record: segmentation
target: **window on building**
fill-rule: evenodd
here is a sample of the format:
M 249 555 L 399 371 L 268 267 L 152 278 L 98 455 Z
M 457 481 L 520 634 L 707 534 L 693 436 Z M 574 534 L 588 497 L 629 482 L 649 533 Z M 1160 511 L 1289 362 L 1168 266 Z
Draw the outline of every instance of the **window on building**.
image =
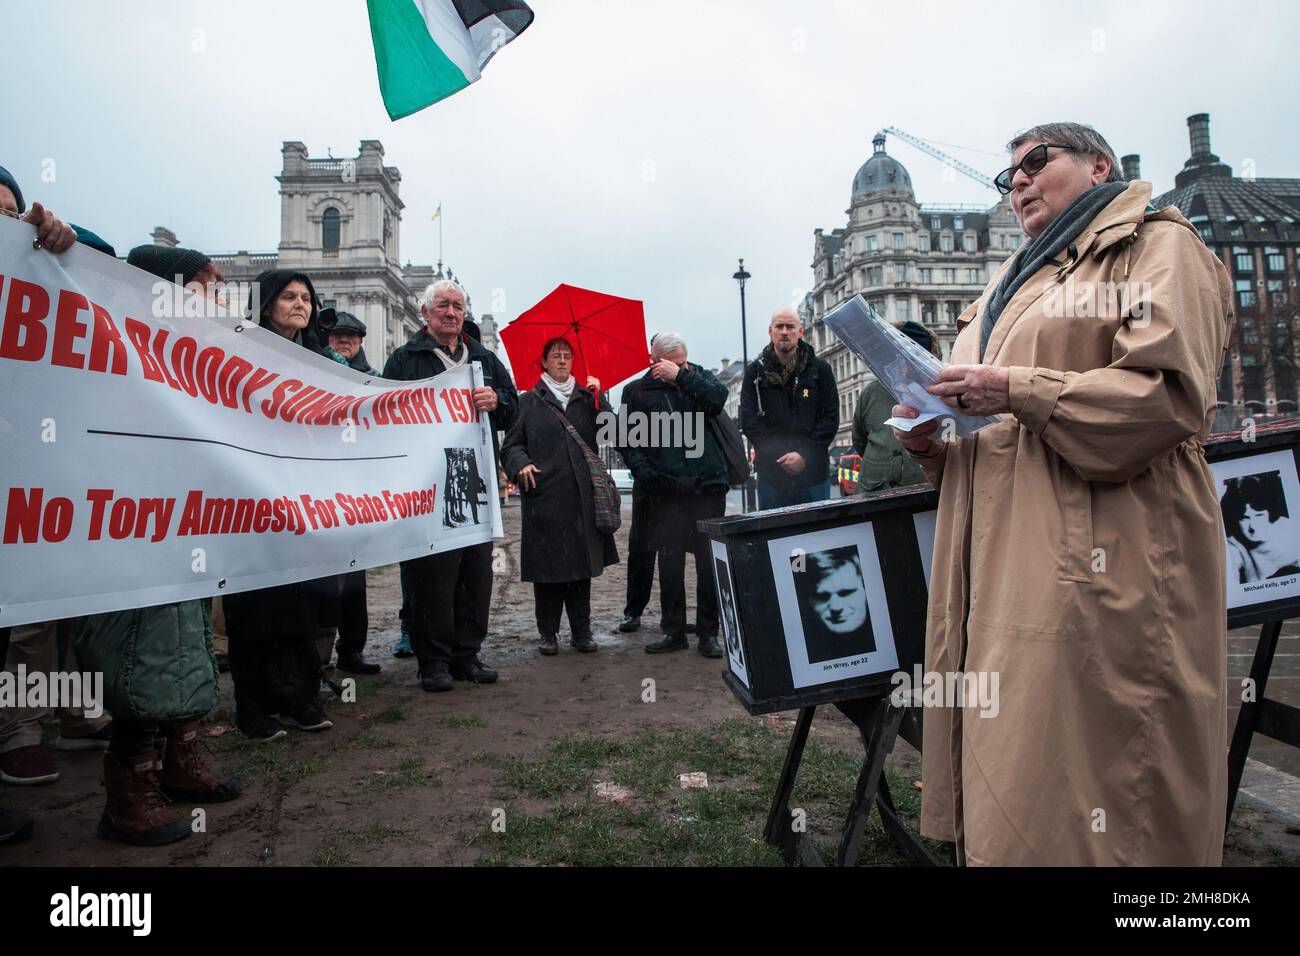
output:
M 953 301 L 949 301 L 945 303 L 945 322 L 949 325 L 954 325 L 961 312 L 961 303 Z
M 1018 248 L 1021 241 L 1021 237 L 1019 233 L 1012 233 L 1007 236 L 1007 242 L 1008 248 L 1014 250 Z
M 340 214 L 338 209 L 334 207 L 329 207 L 323 212 L 322 223 L 322 245 L 326 255 L 338 255 L 340 243 Z
M 953 243 L 952 236 L 945 234 L 940 237 L 940 251 L 946 253 L 951 252 L 953 248 Z
M 883 284 L 882 279 L 882 272 L 883 270 L 881 266 L 874 266 L 869 268 L 869 279 L 871 285 L 876 286 Z
M 1266 261 L 1266 268 L 1269 273 L 1281 273 L 1285 272 L 1285 257 L 1280 248 L 1274 247 L 1265 247 L 1264 253 Z
M 963 248 L 965 252 L 972 253 L 976 251 L 976 238 L 972 235 L 965 235 L 963 238 Z
M 1284 305 L 1288 304 L 1288 295 L 1282 280 L 1278 279 L 1269 279 L 1267 282 L 1267 290 L 1270 303 L 1274 305 Z
M 921 307 L 921 319 L 922 323 L 928 326 L 935 324 L 936 318 L 936 310 L 934 302 L 922 302 Z
M 931 229 L 936 231 L 940 229 L 942 225 L 941 220 L 939 216 L 931 216 Z
M 323 300 L 322 308 L 337 308 L 336 300 L 331 298 Z
M 1233 251 L 1234 255 L 1235 271 L 1239 274 L 1246 274 L 1253 273 L 1254 269 L 1254 257 L 1250 250 L 1240 247 L 1234 247 Z
M 1197 227 L 1198 232 L 1203 240 L 1207 243 L 1213 242 L 1214 238 L 1213 230 L 1211 225 L 1207 223 Z
M 976 268 L 967 269 L 967 281 L 970 283 L 979 283 L 981 280 L 980 273 L 980 269 Z
M 874 235 L 870 235 L 866 237 L 866 247 L 869 252 L 878 250 L 878 237 Z
M 917 238 L 917 247 L 919 252 L 930 252 L 930 236 L 928 232 L 921 232 Z
M 1248 279 L 1238 279 L 1235 284 L 1237 293 L 1238 305 L 1243 308 L 1251 307 L 1256 304 L 1256 295 L 1252 280 Z
M 899 264 L 894 267 L 895 281 L 899 283 L 906 283 L 906 265 Z
M 919 280 L 921 284 L 928 284 L 932 283 L 932 268 L 921 268 L 919 271 Z
M 956 270 L 952 268 L 945 268 L 943 271 L 943 282 L 950 284 L 955 283 L 956 279 Z
M 911 320 L 910 307 L 910 301 L 905 299 L 896 301 L 896 316 L 898 321 L 903 322 Z
M 904 233 L 895 232 L 891 234 L 891 245 L 893 250 L 898 251 L 902 251 L 904 248 Z
M 953 226 L 954 230 L 959 231 L 964 229 L 964 218 L 959 216 L 954 218 Z
M 1237 223 L 1230 223 L 1228 229 L 1228 238 L 1244 238 L 1244 225 Z

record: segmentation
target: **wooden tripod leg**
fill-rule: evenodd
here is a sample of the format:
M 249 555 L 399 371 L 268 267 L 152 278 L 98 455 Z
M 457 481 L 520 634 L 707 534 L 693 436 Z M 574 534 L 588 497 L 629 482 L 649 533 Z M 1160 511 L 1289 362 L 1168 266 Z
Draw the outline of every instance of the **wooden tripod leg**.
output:
M 798 769 L 801 762 L 816 707 L 812 706 L 800 709 L 765 829 L 765 838 L 768 843 L 782 849 L 788 863 L 797 862 L 792 857 L 796 850 L 796 836 L 791 827 L 789 803 Z
M 1263 625 L 1250 671 L 1250 679 L 1252 683 L 1253 699 L 1242 703 L 1236 723 L 1228 756 L 1228 795 L 1226 818 L 1230 821 L 1253 735 L 1258 727 L 1267 682 L 1276 650 L 1282 624 L 1281 620 L 1267 622 Z
M 889 698 L 885 696 L 876 703 L 870 714 L 870 719 L 858 724 L 864 747 L 864 758 L 842 839 L 836 857 L 836 866 L 854 866 L 859 855 L 867 821 L 883 778 L 885 758 L 892 748 L 904 712 L 902 708 L 891 707 Z

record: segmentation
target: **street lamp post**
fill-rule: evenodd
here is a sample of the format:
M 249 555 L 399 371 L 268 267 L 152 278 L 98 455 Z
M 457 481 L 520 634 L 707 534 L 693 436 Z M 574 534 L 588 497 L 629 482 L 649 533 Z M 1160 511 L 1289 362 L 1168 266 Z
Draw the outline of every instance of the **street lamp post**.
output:
M 733 274 L 733 278 L 738 282 L 740 295 L 742 342 L 742 391 L 743 389 L 743 376 L 748 367 L 747 336 L 745 298 L 745 289 L 747 280 L 751 278 L 751 274 L 745 270 L 743 258 L 739 258 L 739 269 Z M 756 479 L 752 474 L 746 481 L 744 487 L 744 511 L 749 512 L 757 510 L 756 491 Z M 747 436 L 744 441 L 746 459 L 750 461 L 750 448 Z

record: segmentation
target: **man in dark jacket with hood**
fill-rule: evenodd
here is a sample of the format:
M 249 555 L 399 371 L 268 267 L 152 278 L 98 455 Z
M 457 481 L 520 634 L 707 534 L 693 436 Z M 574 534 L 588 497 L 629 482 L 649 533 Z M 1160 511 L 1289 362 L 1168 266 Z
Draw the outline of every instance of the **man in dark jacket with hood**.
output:
M 381 372 L 370 365 L 364 351 L 363 341 L 367 333 L 367 326 L 352 313 L 331 308 L 323 308 L 320 314 L 321 327 L 328 330 L 328 345 L 333 351 L 344 359 L 351 368 L 363 374 L 380 376 Z
M 368 633 L 368 615 L 365 571 L 354 571 L 339 576 L 340 586 L 338 638 L 336 645 L 339 669 L 350 673 L 363 674 L 378 674 L 381 669 L 379 665 L 365 660 L 363 653 Z M 329 348 L 354 370 L 366 375 L 380 376 L 381 372 L 369 365 L 362 343 L 367 331 L 366 325 L 351 313 L 323 307 L 320 311 L 320 327 L 327 332 Z
M 769 325 L 770 344 L 745 370 L 740 403 L 740 426 L 755 448 L 759 506 L 763 510 L 828 499 L 829 495 L 829 446 L 838 428 L 838 388 L 832 369 L 803 339 L 803 326 L 793 308 L 776 311 Z
M 624 456 L 638 487 L 646 488 L 646 543 L 658 553 L 663 639 L 645 646 L 648 653 L 663 653 L 687 648 L 686 623 L 685 562 L 687 551 L 695 556 L 697 592 L 696 631 L 702 656 L 721 657 L 718 641 L 718 605 L 708 538 L 697 530 L 697 521 L 724 515 L 727 486 L 726 458 L 703 420 L 723 411 L 728 391 L 711 373 L 687 361 L 686 345 L 678 334 L 664 331 L 653 339 L 650 371 L 624 388 L 621 398 L 628 424 Z M 669 422 L 669 440 L 656 432 L 655 422 Z M 646 440 L 635 437 L 638 425 Z
M 495 683 L 498 675 L 477 657 L 487 631 L 493 579 L 491 541 L 481 543 L 404 562 L 411 605 L 408 627 L 418 662 L 421 688 L 435 692 L 452 690 L 454 678 L 479 683 Z M 490 415 L 495 460 L 485 466 L 497 468 L 499 433 L 512 427 L 520 405 L 514 384 L 499 358 L 464 332 L 466 296 L 458 282 L 445 279 L 431 284 L 420 297 L 419 308 L 427 325 L 388 357 L 383 378 L 417 382 L 471 362 L 480 365 L 485 385 L 472 390 L 472 399 L 477 410 Z

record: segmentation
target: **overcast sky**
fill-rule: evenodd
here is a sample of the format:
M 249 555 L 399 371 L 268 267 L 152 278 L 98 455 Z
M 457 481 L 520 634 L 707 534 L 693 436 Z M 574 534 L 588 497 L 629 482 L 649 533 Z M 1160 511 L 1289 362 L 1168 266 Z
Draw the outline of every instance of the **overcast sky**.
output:
M 736 258 L 749 267 L 750 356 L 763 344 L 768 315 L 811 283 L 812 229 L 843 227 L 854 173 L 870 154 L 873 132 L 888 125 L 945 145 L 958 158 L 990 174 L 1008 165 L 1001 147 L 1016 130 L 1052 119 L 1093 123 L 1120 153 L 1141 153 L 1143 176 L 1164 192 L 1189 153 L 1185 117 L 1208 111 L 1214 151 L 1239 170 L 1252 159 L 1258 176 L 1300 176 L 1295 124 L 1300 15 L 1295 3 L 1144 2 L 735 2 L 719 0 L 535 0 L 533 27 L 496 57 L 479 83 L 416 115 L 392 123 L 380 100 L 364 0 L 46 0 L 5 9 L 0 157 L 32 199 L 102 234 L 122 253 L 165 224 L 187 245 L 210 251 L 273 251 L 279 240 L 278 174 L 283 140 L 302 140 L 313 156 L 354 156 L 361 139 L 379 139 L 403 178 L 402 259 L 428 264 L 438 255 L 433 209 L 443 202 L 446 261 L 467 284 L 476 310 L 516 316 L 562 281 L 644 300 L 648 329 L 683 331 L 694 360 L 710 365 L 741 353 Z M 887 150 L 907 166 L 921 203 L 994 202 L 997 194 L 961 177 L 945 182 L 941 163 L 892 138 Z

